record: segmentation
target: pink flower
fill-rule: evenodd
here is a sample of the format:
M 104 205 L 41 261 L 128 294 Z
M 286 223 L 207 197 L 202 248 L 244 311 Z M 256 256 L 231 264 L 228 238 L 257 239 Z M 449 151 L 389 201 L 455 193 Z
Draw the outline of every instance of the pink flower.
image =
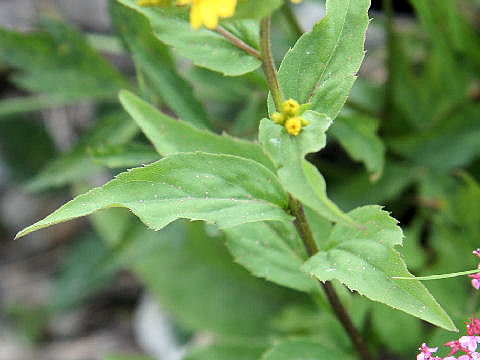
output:
M 466 351 L 467 348 L 469 352 L 475 352 L 478 346 L 478 342 L 480 341 L 480 336 L 462 336 L 458 341 L 461 346 L 462 346 L 462 350 Z
M 473 287 L 478 290 L 480 289 L 480 273 L 476 273 L 478 274 L 475 274 L 467 275 L 472 278 L 471 282 Z
M 443 345 L 451 347 L 451 352 L 450 350 L 449 356 L 455 354 L 460 350 L 462 350 L 462 347 L 458 340 L 454 340 L 456 341 L 450 341 Z
M 424 342 L 419 350 L 421 350 L 421 353 L 417 355 L 417 360 L 432 360 L 437 359 L 436 357 L 432 357 L 431 354 L 438 351 L 438 347 L 433 348 L 429 348 Z
M 471 282 L 473 287 L 478 290 L 480 289 L 480 272 L 472 275 L 467 275 L 472 278 Z M 480 259 L 480 248 L 477 248 L 477 250 L 473 251 L 473 254 L 477 255 Z M 480 263 L 478 266 L 478 269 L 480 269 Z
M 480 335 L 480 321 L 475 314 L 472 316 L 474 317 L 469 319 L 470 322 L 466 322 L 467 332 L 469 336 Z

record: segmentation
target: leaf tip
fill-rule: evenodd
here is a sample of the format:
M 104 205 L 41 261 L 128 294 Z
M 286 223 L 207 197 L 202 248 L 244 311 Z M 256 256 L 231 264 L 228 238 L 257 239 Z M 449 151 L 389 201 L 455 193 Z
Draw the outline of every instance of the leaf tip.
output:
M 15 241 L 24 236 L 27 234 L 28 234 L 27 229 L 22 229 L 24 230 L 19 231 L 15 236 L 13 240 Z
M 121 103 L 123 104 L 123 102 L 128 100 L 128 98 L 133 96 L 134 94 L 128 90 L 124 89 L 123 89 L 118 92 L 118 97 Z

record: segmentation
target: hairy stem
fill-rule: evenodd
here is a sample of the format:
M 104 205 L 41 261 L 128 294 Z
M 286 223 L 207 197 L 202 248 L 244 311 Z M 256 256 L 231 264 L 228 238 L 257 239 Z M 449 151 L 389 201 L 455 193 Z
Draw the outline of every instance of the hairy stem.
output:
M 260 44 L 262 59 L 262 67 L 276 107 L 279 111 L 283 102 L 283 95 L 279 85 L 278 78 L 271 51 L 270 28 L 270 17 L 268 16 L 261 20 L 260 35 Z M 361 360 L 371 360 L 370 355 L 361 335 L 354 325 L 348 313 L 342 303 L 331 283 L 327 282 L 320 282 L 335 313 L 345 329 L 360 356 Z M 307 251 L 309 258 L 320 251 L 315 241 L 301 202 L 289 195 L 289 207 L 292 214 L 295 218 L 294 223 L 298 232 Z
M 271 92 L 274 103 L 277 111 L 280 111 L 282 104 L 284 100 L 282 92 L 279 83 L 277 73 L 274 62 L 271 49 L 270 26 L 271 22 L 270 15 L 261 20 L 260 31 L 260 46 L 262 61 L 262 68 L 266 78 L 267 83 Z
M 320 282 L 325 292 L 333 310 L 349 336 L 362 360 L 369 360 L 372 358 L 360 333 L 353 323 L 349 315 L 330 281 L 325 282 Z M 310 258 L 311 257 L 320 251 L 315 241 L 303 208 L 302 204 L 297 200 L 290 196 L 290 210 L 295 218 L 294 223 Z
M 259 51 L 246 43 L 224 28 L 218 25 L 215 31 L 227 39 L 233 44 L 239 48 L 243 50 L 254 57 L 262 61 L 262 57 Z
M 304 32 L 295 15 L 288 0 L 285 0 L 284 4 L 282 7 L 282 11 L 284 16 L 296 38 L 298 38 L 303 35 Z

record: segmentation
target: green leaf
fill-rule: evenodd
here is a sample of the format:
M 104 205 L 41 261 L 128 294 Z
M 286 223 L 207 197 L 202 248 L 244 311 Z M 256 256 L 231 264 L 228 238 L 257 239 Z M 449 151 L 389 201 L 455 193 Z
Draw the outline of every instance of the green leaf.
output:
M 377 181 L 372 183 L 370 177 L 363 171 L 345 176 L 333 185 L 330 189 L 330 193 L 333 201 L 343 208 L 349 210 L 364 204 L 376 204 L 387 205 L 402 195 L 405 190 L 416 180 L 420 173 L 420 170 L 411 167 L 402 163 L 397 163 L 391 160 L 386 162 L 382 177 Z
M 365 229 L 358 229 L 337 224 L 333 229 L 325 251 L 320 252 L 308 260 L 304 265 L 304 270 L 321 281 L 338 280 L 349 288 L 369 298 L 405 312 L 448 330 L 455 331 L 455 326 L 449 317 L 423 285 L 418 281 L 405 281 L 392 279 L 393 276 L 414 276 L 409 273 L 401 256 L 393 247 L 397 245 L 402 245 L 403 234 L 396 221 L 378 206 L 365 206 L 349 212 L 349 216 L 363 225 Z
M 343 328 L 341 324 L 333 313 L 329 311 L 319 311 L 318 304 L 310 303 L 312 304 L 306 304 L 290 306 L 286 308 L 282 312 L 274 321 L 275 329 L 285 334 L 306 334 L 320 337 L 323 343 L 328 344 L 333 347 L 338 346 L 336 347 L 350 348 L 349 343 L 348 335 Z M 331 309 L 329 302 L 326 309 Z M 350 308 L 348 312 L 352 313 Z
M 159 159 L 159 155 L 152 147 L 148 145 L 132 143 L 127 145 L 113 144 L 108 144 L 108 143 L 86 148 L 92 161 L 96 164 L 111 168 L 124 168 L 137 166 L 153 162 Z
M 58 158 L 52 161 L 39 173 L 27 182 L 25 186 L 28 191 L 36 192 L 44 190 L 49 188 L 62 186 L 82 179 L 101 170 L 100 166 L 92 162 L 87 150 L 90 147 L 95 147 L 102 143 L 119 144 L 125 143 L 135 136 L 138 132 L 138 127 L 124 114 L 117 112 L 113 112 L 108 114 L 101 118 L 91 131 L 68 152 L 62 155 Z
M 238 1 L 235 13 L 234 18 L 251 18 L 260 19 L 270 14 L 279 7 L 283 4 L 282 0 L 264 0 L 260 1 L 256 0 L 249 0 L 247 1 Z
M 56 94 L 54 95 L 38 95 L 26 97 L 17 97 L 0 100 L 0 120 L 10 115 L 58 107 L 70 105 L 79 101 L 84 96 L 72 96 L 69 94 L 60 95 Z
M 290 221 L 291 217 L 284 211 L 288 204 L 287 196 L 273 173 L 261 165 L 251 160 L 227 155 L 217 155 L 202 153 L 189 153 L 170 156 L 150 165 L 123 173 L 102 187 L 96 188 L 72 200 L 45 218 L 18 233 L 17 238 L 36 230 L 79 217 L 89 215 L 96 211 L 109 207 L 127 207 L 152 229 L 160 229 L 178 218 L 188 218 L 194 220 L 203 220 L 215 223 L 222 229 L 250 222 L 269 220 Z
M 88 297 L 112 280 L 114 273 L 111 269 L 106 269 L 99 266 L 107 255 L 109 250 L 105 243 L 100 238 L 90 235 L 88 235 L 77 240 L 64 256 L 63 262 L 58 274 L 55 278 L 53 285 L 53 290 L 49 305 L 51 310 L 56 311 L 64 311 L 77 306 Z
M 398 136 L 387 140 L 389 147 L 396 153 L 406 158 L 411 162 L 437 170 L 445 172 L 455 168 L 462 167 L 469 163 L 480 154 L 480 139 L 477 135 L 480 130 L 480 125 L 477 119 L 480 115 L 480 106 L 476 104 L 474 105 L 467 105 L 453 112 L 434 128 L 428 128 L 422 131 L 413 132 L 402 136 Z
M 65 99 L 70 96 L 76 99 L 85 98 L 113 98 L 120 89 L 131 87 L 128 81 L 109 63 L 90 47 L 81 34 L 74 29 L 60 22 L 49 21 L 44 24 L 48 32 L 37 32 L 28 34 L 0 29 L 0 60 L 23 71 L 13 79 L 19 86 L 34 92 L 44 92 Z
M 11 184 L 18 183 L 30 178 L 49 162 L 52 157 L 55 156 L 55 146 L 49 133 L 44 125 L 41 121 L 32 121 L 31 117 L 24 115 L 8 117 L 0 123 L 0 134 L 2 171 L 0 173 L 0 178 L 4 181 L 8 178 Z
M 262 356 L 262 360 L 296 360 L 300 359 L 307 360 L 313 359 L 332 360 L 344 359 L 349 360 L 353 358 L 340 349 L 342 348 L 329 346 L 323 343 L 308 339 L 296 338 L 291 338 L 293 339 L 282 340 L 275 345 Z
M 152 87 L 169 107 L 183 120 L 201 128 L 209 127 L 210 120 L 201 103 L 195 98 L 192 87 L 187 81 L 177 73 L 174 63 L 167 49 L 154 35 L 149 23 L 146 18 L 137 12 L 116 2 L 113 2 L 111 8 L 113 20 L 129 51 L 137 65 L 151 83 Z
M 183 360 L 248 360 L 259 359 L 266 348 L 265 346 L 252 344 L 237 345 L 233 344 L 216 344 L 206 347 L 193 349 Z
M 272 163 L 264 153 L 260 146 L 251 142 L 230 137 L 226 135 L 221 136 L 208 131 L 199 130 L 189 124 L 178 121 L 169 117 L 162 113 L 152 106 L 133 94 L 123 90 L 120 94 L 120 100 L 122 104 L 153 144 L 158 152 L 164 156 L 174 153 L 181 152 L 201 151 L 205 152 L 229 154 L 252 159 L 262 164 L 271 169 L 274 169 Z
M 255 344 L 262 344 L 271 332 L 270 322 L 281 310 L 285 304 L 297 303 L 300 295 L 253 277 L 240 266 L 234 263 L 223 243 L 224 239 L 220 231 L 214 236 L 208 234 L 203 223 L 195 222 L 178 221 L 157 232 L 148 231 L 143 225 L 130 223 L 129 230 L 115 249 L 120 257 L 131 262 L 119 261 L 132 268 L 138 278 L 169 313 L 173 315 L 180 326 L 198 331 L 207 331 L 216 335 L 217 340 L 242 340 L 255 338 Z M 115 226 L 118 222 L 113 219 L 109 226 Z
M 191 27 L 186 10 L 178 8 L 156 8 L 142 7 L 137 5 L 135 0 L 118 0 L 119 2 L 136 10 L 146 16 L 149 20 L 155 34 L 162 42 L 173 47 L 178 54 L 193 61 L 194 64 L 215 71 L 220 72 L 228 76 L 238 76 L 252 71 L 256 69 L 261 65 L 260 61 L 234 45 L 224 37 L 214 31 L 208 30 L 204 28 L 196 30 Z
M 377 134 L 379 123 L 378 119 L 359 115 L 341 116 L 336 119 L 329 131 L 329 133 L 339 141 L 342 146 L 353 159 L 364 163 L 368 171 L 374 179 L 378 179 L 381 175 L 383 170 L 385 159 L 385 146 Z
M 286 55 L 279 69 L 279 82 L 286 98 L 292 98 L 301 103 L 312 103 L 311 110 L 326 114 L 333 119 L 335 118 L 344 104 L 355 80 L 356 75 L 364 56 L 364 45 L 366 29 L 369 21 L 367 12 L 370 5 L 370 0 L 326 0 L 327 14 L 323 20 L 316 24 L 312 32 L 305 33 Z
M 334 222 L 341 222 L 346 224 L 355 225 L 355 223 L 332 202 L 328 198 L 326 194 L 326 185 L 322 176 L 312 164 L 303 159 L 307 153 L 318 151 L 324 147 L 326 142 L 325 132 L 331 124 L 331 120 L 325 115 L 308 110 L 302 115 L 312 123 L 303 128 L 298 136 L 292 136 L 287 133 L 284 127 L 276 124 L 268 119 L 261 120 L 259 138 L 264 150 L 270 157 L 275 164 L 280 181 L 286 190 L 305 205 L 311 208 L 319 214 Z
M 402 312 L 393 309 L 379 303 L 374 303 L 371 313 L 371 323 L 375 330 L 375 335 L 390 349 L 397 353 L 404 355 L 407 358 L 414 357 L 419 344 L 419 339 L 423 339 L 424 333 L 423 325 L 421 321 Z
M 289 223 L 269 222 L 256 222 L 242 225 L 225 230 L 226 238 L 226 243 L 235 260 L 249 270 L 256 276 L 293 289 L 308 292 L 318 289 L 318 283 L 300 270 L 301 266 L 308 257 L 293 225 Z

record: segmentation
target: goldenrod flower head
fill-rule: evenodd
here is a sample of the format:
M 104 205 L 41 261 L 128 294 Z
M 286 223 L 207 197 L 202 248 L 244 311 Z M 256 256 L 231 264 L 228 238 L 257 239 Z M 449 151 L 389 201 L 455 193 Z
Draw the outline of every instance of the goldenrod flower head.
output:
M 284 126 L 288 133 L 294 136 L 297 136 L 300 132 L 302 128 L 302 119 L 299 117 L 293 117 L 291 118 L 287 119 Z
M 203 25 L 209 29 L 213 29 L 217 27 L 220 18 L 227 18 L 233 16 L 236 8 L 237 0 L 177 0 L 177 4 L 182 5 L 191 5 L 190 14 L 190 22 L 193 28 L 199 28 Z
M 278 112 L 275 112 L 271 117 L 273 121 L 277 124 L 283 125 L 286 119 L 284 115 Z
M 291 117 L 298 116 L 300 111 L 300 107 L 299 103 L 295 100 L 291 99 L 289 99 L 282 104 L 282 113 L 286 115 Z
M 302 0 L 291 0 L 292 3 L 296 3 L 297 4 L 302 2 Z

